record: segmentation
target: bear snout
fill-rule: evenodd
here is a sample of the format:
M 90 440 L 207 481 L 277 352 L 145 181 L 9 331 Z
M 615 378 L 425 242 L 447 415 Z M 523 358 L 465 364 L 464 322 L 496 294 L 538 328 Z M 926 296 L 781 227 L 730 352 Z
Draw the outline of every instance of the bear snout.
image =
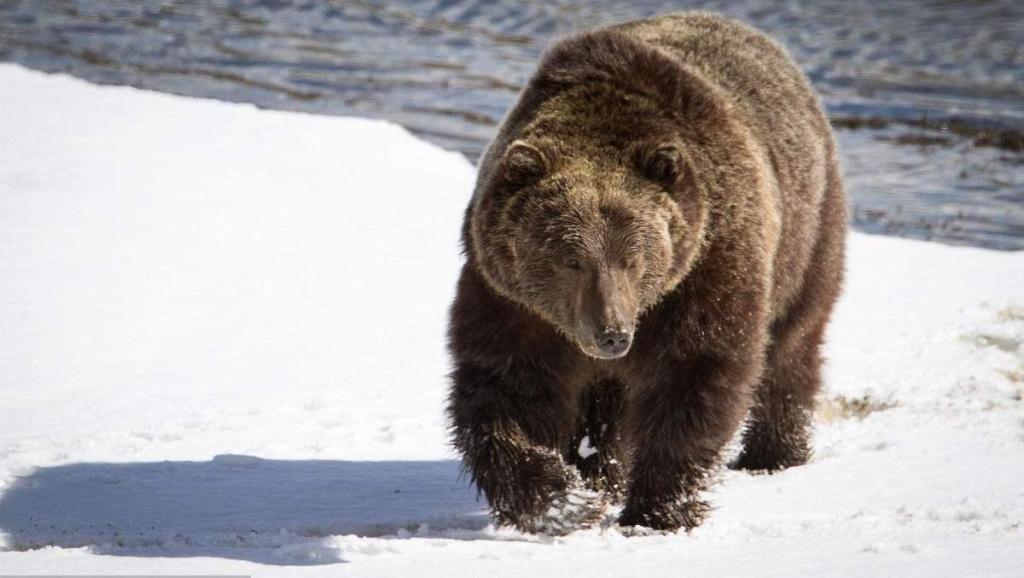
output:
M 595 336 L 597 347 L 603 357 L 610 359 L 624 356 L 628 351 L 631 345 L 632 339 L 632 333 L 627 331 L 619 330 L 612 330 L 610 331 L 603 331 Z
M 631 346 L 637 309 L 633 291 L 630 280 L 624 271 L 602 268 L 595 273 L 592 280 L 579 295 L 575 311 L 576 317 L 575 332 L 578 345 L 585 354 L 598 359 L 615 359 L 627 354 Z
M 581 350 L 587 355 L 594 358 L 608 360 L 623 357 L 628 353 L 632 343 L 633 333 L 632 329 L 606 327 L 605 329 L 597 329 L 578 327 L 576 334 L 576 340 Z

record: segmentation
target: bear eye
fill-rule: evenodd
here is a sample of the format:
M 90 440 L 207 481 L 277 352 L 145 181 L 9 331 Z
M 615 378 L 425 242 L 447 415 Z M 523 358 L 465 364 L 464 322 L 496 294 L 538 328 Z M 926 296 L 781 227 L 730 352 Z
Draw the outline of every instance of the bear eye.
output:
M 571 257 L 566 259 L 564 264 L 566 268 L 571 270 L 578 271 L 582 269 L 582 264 L 580 260 L 576 258 Z
M 629 271 L 637 271 L 640 267 L 641 263 L 639 258 L 635 257 L 631 257 L 623 260 L 623 268 Z

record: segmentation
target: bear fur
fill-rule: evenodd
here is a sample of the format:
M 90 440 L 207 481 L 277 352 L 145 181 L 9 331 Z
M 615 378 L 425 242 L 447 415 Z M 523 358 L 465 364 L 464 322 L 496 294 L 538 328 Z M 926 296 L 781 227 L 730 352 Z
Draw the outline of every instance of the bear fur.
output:
M 708 507 L 701 496 L 725 446 L 743 424 L 742 451 L 732 466 L 752 470 L 775 470 L 805 463 L 809 456 L 808 426 L 819 386 L 822 336 L 842 282 L 846 205 L 833 136 L 816 94 L 783 49 L 758 31 L 709 13 L 679 13 L 612 26 L 561 40 L 549 49 L 484 155 L 463 230 L 465 261 L 450 314 L 449 345 L 454 367 L 448 412 L 455 445 L 471 478 L 486 497 L 497 522 L 533 532 L 564 533 L 599 521 L 610 502 L 623 504 L 619 525 L 669 531 L 698 526 Z

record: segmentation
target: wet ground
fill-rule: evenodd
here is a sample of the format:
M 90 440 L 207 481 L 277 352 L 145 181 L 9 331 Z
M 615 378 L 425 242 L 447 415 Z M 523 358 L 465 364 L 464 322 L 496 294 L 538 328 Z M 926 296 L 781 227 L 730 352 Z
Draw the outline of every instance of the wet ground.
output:
M 1005 249 L 1024 249 L 1024 4 L 1017 0 L 854 2 L 836 0 L 771 2 L 762 0 L 670 2 L 425 0 L 389 3 L 366 0 L 155 2 L 0 0 L 0 58 L 47 71 L 64 71 L 94 82 L 131 85 L 167 92 L 253 103 L 268 108 L 383 118 L 396 121 L 429 140 L 476 158 L 547 44 L 558 35 L 609 22 L 688 8 L 715 10 L 741 19 L 771 33 L 787 46 L 821 92 L 838 131 L 852 201 L 855 227 L 868 231 Z

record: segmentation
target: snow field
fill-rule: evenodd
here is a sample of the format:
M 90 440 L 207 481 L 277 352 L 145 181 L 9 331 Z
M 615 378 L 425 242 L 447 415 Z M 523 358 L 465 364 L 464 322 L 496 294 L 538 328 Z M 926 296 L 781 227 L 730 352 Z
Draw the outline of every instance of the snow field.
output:
M 554 540 L 491 527 L 446 444 L 444 323 L 459 266 L 458 231 L 474 176 L 472 165 L 385 122 L 312 116 L 107 87 L 0 64 L 0 461 L 0 573 L 239 573 L 257 576 L 637 575 L 652 576 L 1020 576 L 1024 555 L 1024 255 L 853 234 L 850 239 L 847 287 L 829 332 L 827 372 L 811 464 L 768 477 L 724 471 L 710 496 L 716 508 L 707 524 L 690 534 L 626 538 L 614 530 L 592 529 Z

